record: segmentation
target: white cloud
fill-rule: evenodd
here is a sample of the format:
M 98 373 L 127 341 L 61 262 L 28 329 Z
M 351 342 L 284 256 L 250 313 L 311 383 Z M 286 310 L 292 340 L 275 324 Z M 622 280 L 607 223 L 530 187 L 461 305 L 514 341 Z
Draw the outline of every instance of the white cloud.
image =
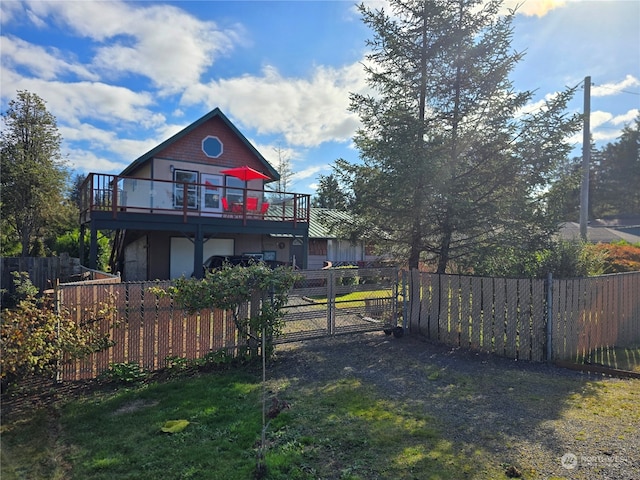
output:
M 112 130 L 103 130 L 87 123 L 76 126 L 61 126 L 59 130 L 65 142 L 80 142 L 87 145 L 86 150 L 91 151 L 98 151 L 109 152 L 114 154 L 128 164 L 134 159 L 140 156 L 153 148 L 164 139 L 150 138 L 143 140 L 127 139 L 118 137 L 117 133 Z
M 23 15 L 23 9 L 21 3 L 17 2 L 8 1 L 0 2 L 0 25 L 8 24 L 12 23 L 17 22 L 21 15 Z
M 596 131 L 592 131 L 591 134 L 593 141 L 601 143 L 610 142 L 615 141 L 620 136 L 621 130 L 598 130 Z
M 91 151 L 79 149 L 70 149 L 66 151 L 68 155 L 67 159 L 71 167 L 76 170 L 87 173 L 91 172 L 106 173 L 118 173 L 124 169 L 130 162 L 126 162 L 120 163 L 97 155 Z
M 236 43 L 240 43 L 244 32 L 237 24 L 221 30 L 215 23 L 202 21 L 180 9 L 170 5 L 147 5 L 143 3 L 129 4 L 118 1 L 103 2 L 29 2 L 33 14 L 40 18 L 52 16 L 58 22 L 81 36 L 89 38 L 98 43 L 92 65 L 111 76 L 123 75 L 132 73 L 149 78 L 164 94 L 177 92 L 189 85 L 199 82 L 204 71 L 211 66 L 216 58 L 230 51 Z
M 621 93 L 623 90 L 640 86 L 640 80 L 631 75 L 626 75 L 626 77 L 621 81 L 617 83 L 607 83 L 600 85 L 595 85 L 591 87 L 591 97 L 600 97 L 614 95 Z
M 295 182 L 312 177 L 329 167 L 326 165 L 314 165 L 300 171 L 296 172 L 292 175 L 292 181 Z
M 610 122 L 615 125 L 624 125 L 628 124 L 636 119 L 640 113 L 640 109 L 632 109 L 623 114 L 618 115 L 612 118 Z
M 259 134 L 278 134 L 283 136 L 288 144 L 309 147 L 316 146 L 327 141 L 345 141 L 351 138 L 359 123 L 357 116 L 349 111 L 349 92 L 362 91 L 366 88 L 364 73 L 360 63 L 338 68 L 317 66 L 310 79 L 294 78 L 285 78 L 273 67 L 264 67 L 261 77 L 248 75 L 194 86 L 186 89 L 182 102 L 188 105 L 204 103 L 211 107 L 218 106 L 224 111 L 228 111 L 246 128 L 255 128 Z
M 601 111 L 592 111 L 590 115 L 590 124 L 591 128 L 596 128 L 610 121 L 613 117 L 612 113 Z
M 68 83 L 23 77 L 16 73 L 3 67 L 1 71 L 2 81 L 1 88 L 2 98 L 14 98 L 16 90 L 25 90 L 36 93 L 47 102 L 47 109 L 61 122 L 72 124 L 79 124 L 82 119 L 93 119 L 111 124 L 119 128 L 128 123 L 148 128 L 160 126 L 165 122 L 165 116 L 147 109 L 156 103 L 152 95 L 146 92 L 135 92 L 127 88 L 96 82 L 82 82 Z
M 519 112 L 516 112 L 515 116 L 518 117 L 534 113 L 545 108 L 546 104 L 551 101 L 557 96 L 559 95 L 559 92 L 554 92 L 552 93 L 547 93 L 543 99 L 533 102 L 528 103 L 521 108 Z
M 97 80 L 99 77 L 84 66 L 76 63 L 72 63 L 60 58 L 60 52 L 52 48 L 47 49 L 43 47 L 31 44 L 21 39 L 10 36 L 2 36 L 0 39 L 0 49 L 2 52 L 2 59 L 3 65 L 25 68 L 39 78 L 46 80 L 52 80 L 67 72 L 72 73 L 82 79 L 91 80 Z

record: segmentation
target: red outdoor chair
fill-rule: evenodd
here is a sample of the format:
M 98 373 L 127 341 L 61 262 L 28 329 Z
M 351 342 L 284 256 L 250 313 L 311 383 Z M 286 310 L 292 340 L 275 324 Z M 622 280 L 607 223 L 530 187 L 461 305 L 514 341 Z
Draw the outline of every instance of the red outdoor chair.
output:
M 229 205 L 227 200 L 226 197 L 222 197 L 222 204 L 224 212 L 229 210 Z
M 269 203 L 265 202 L 263 202 L 261 206 L 260 214 L 263 215 L 265 215 L 266 214 L 269 207 L 270 206 Z
M 247 211 L 257 211 L 258 207 L 258 198 L 256 197 L 247 197 L 246 203 L 246 207 Z

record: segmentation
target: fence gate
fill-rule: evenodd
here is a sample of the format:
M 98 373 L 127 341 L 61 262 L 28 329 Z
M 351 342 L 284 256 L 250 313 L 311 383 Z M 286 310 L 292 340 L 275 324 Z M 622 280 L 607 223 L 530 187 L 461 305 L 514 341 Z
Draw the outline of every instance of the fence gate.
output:
M 289 300 L 285 309 L 283 334 L 275 341 L 281 343 L 338 334 L 376 330 L 382 330 L 384 325 L 391 324 L 395 326 L 397 321 L 398 289 L 398 270 L 394 268 L 339 268 L 315 271 L 301 271 L 299 279 L 289 294 Z

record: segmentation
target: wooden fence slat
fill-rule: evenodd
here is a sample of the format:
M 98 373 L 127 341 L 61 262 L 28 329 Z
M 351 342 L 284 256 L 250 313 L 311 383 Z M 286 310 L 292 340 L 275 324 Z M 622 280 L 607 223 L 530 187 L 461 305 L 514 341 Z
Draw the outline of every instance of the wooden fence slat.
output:
M 125 283 L 121 283 L 116 290 L 118 294 L 116 298 L 116 313 L 118 322 L 118 326 L 113 329 L 113 338 L 114 346 L 110 348 L 111 354 L 110 363 L 122 363 L 126 361 L 127 341 L 129 329 L 129 309 L 125 308 L 128 292 L 128 285 Z
M 482 279 L 477 277 L 470 277 L 471 287 L 471 327 L 472 329 L 470 342 L 472 349 L 477 350 L 481 349 L 481 338 L 483 333 L 482 310 Z
M 459 277 L 460 281 L 460 289 L 459 294 L 460 302 L 460 345 L 467 349 L 471 347 L 471 328 L 473 327 L 472 312 L 471 306 L 472 304 L 472 298 L 470 280 L 468 277 Z
M 214 312 L 213 325 L 213 334 L 214 342 L 213 349 L 217 351 L 222 349 L 226 347 L 225 334 L 225 313 L 221 310 L 217 310 Z
M 129 284 L 127 296 L 127 304 L 130 314 L 128 326 L 128 335 L 127 344 L 126 361 L 141 364 L 142 362 L 140 346 L 141 331 L 143 326 L 142 307 L 142 288 L 141 284 Z
M 518 352 L 517 338 L 518 324 L 518 280 L 514 279 L 506 279 L 506 286 L 507 290 L 505 308 L 506 308 L 505 323 L 505 355 L 510 358 L 517 358 Z
M 205 309 L 200 312 L 201 317 L 200 330 L 200 349 L 201 347 L 200 355 L 202 356 L 208 353 L 213 350 L 213 338 L 212 321 L 213 313 L 211 309 Z
M 234 323 L 232 311 L 226 311 L 225 314 L 224 339 L 224 347 L 228 349 L 236 347 L 238 338 L 237 339 L 236 333 L 237 329 Z M 246 315 L 246 309 L 240 309 L 240 315 Z
M 566 322 L 564 316 L 565 309 L 566 293 L 564 288 L 565 282 L 558 280 L 553 280 L 553 314 L 552 335 L 553 359 L 558 360 L 564 359 L 564 334 Z
M 146 370 L 155 370 L 159 368 L 156 352 L 157 342 L 157 315 L 156 296 L 144 286 L 142 288 L 143 314 L 143 321 L 141 337 L 142 351 L 142 364 Z
M 101 337 L 108 336 L 112 339 L 113 326 L 113 319 L 110 317 L 108 307 L 113 304 L 111 298 L 114 294 L 114 292 L 110 285 L 105 285 L 99 290 L 101 291 L 99 309 L 107 312 L 107 316 L 104 318 L 98 321 L 98 327 Z M 95 353 L 96 361 L 96 367 L 97 375 L 109 368 L 111 348 Z
M 408 293 L 409 295 L 409 324 L 411 329 L 415 329 L 416 332 L 423 333 L 423 327 L 421 324 L 421 318 L 423 315 L 420 310 L 422 305 L 421 300 L 421 295 L 426 295 L 421 279 L 422 279 L 420 272 L 416 270 L 409 271 L 410 281 Z
M 518 339 L 519 343 L 518 350 L 518 359 L 531 360 L 532 354 L 532 335 L 531 292 L 532 282 L 529 280 L 521 280 L 518 280 L 518 293 L 519 297 L 518 308 L 518 320 L 519 318 Z
M 431 286 L 431 275 L 425 274 L 420 276 L 420 286 L 421 298 L 419 312 L 420 312 L 419 319 L 419 328 L 418 332 L 431 339 L 434 334 L 437 338 L 437 321 L 434 321 L 430 314 L 431 308 L 431 304 L 433 300 L 433 294 Z
M 430 338 L 436 340 L 440 339 L 440 321 L 441 293 L 441 289 L 440 276 L 428 275 L 429 281 L 431 289 L 430 307 L 428 311 L 429 321 L 429 334 Z
M 166 358 L 171 354 L 171 325 L 174 312 L 172 299 L 169 297 L 161 297 L 158 301 L 158 326 L 157 355 L 159 368 L 162 368 L 166 366 Z
M 494 298 L 493 279 L 489 278 L 481 278 L 482 292 L 482 299 L 481 303 L 482 311 L 482 350 L 488 352 L 494 352 L 494 313 L 493 309 L 494 305 Z
M 506 280 L 497 278 L 498 279 L 494 279 L 494 334 L 494 352 L 503 357 L 505 354 L 505 320 L 506 298 L 505 299 Z
M 441 277 L 440 286 L 440 297 L 441 295 L 438 322 L 439 328 L 439 341 L 451 345 L 457 345 L 457 338 L 455 338 L 451 332 L 451 303 L 452 277 L 447 276 L 443 280 Z
M 532 331 L 531 345 L 532 349 L 531 361 L 543 361 L 546 355 L 546 314 L 545 309 L 546 303 L 545 299 L 546 295 L 545 286 L 545 282 L 541 280 L 534 280 L 532 283 L 532 321 L 531 325 Z
M 616 345 L 616 340 L 618 337 L 618 322 L 617 307 L 615 287 L 615 276 L 610 276 L 606 278 L 608 287 L 608 296 L 607 303 L 608 307 L 607 324 L 609 328 L 609 346 L 612 347 Z
M 185 357 L 189 359 L 193 359 L 198 357 L 199 347 L 199 341 L 198 337 L 199 329 L 199 323 L 200 317 L 199 313 L 194 313 L 186 316 L 184 333 Z

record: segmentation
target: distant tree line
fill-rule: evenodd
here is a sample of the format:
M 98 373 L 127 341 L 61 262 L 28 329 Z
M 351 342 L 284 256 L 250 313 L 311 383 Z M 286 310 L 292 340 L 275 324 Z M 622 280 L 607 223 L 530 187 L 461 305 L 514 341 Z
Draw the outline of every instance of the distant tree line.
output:
M 600 148 L 592 146 L 591 155 L 589 187 L 589 219 L 595 219 L 609 216 L 640 215 L 640 114 L 633 123 L 625 127 L 617 140 Z M 577 156 L 565 162 L 560 171 L 551 193 L 556 203 L 560 205 L 562 218 L 567 221 L 578 221 L 580 208 L 580 186 L 582 174 L 582 159 Z

